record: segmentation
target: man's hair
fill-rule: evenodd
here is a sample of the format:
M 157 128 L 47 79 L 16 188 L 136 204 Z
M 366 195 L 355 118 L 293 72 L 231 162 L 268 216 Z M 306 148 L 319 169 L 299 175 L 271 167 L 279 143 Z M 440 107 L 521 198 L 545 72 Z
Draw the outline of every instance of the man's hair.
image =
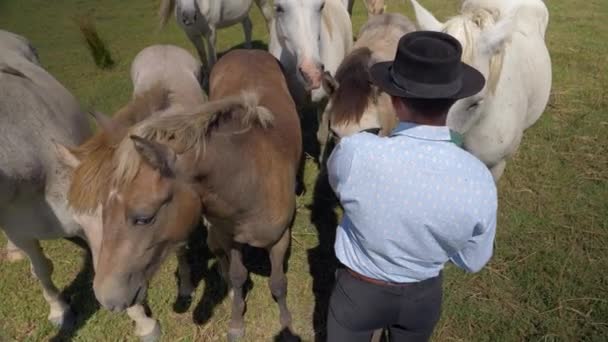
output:
M 404 98 L 400 98 L 403 104 L 411 111 L 418 115 L 429 116 L 429 117 L 438 116 L 442 115 L 447 113 L 452 106 L 457 100 L 451 99 L 426 99 Z

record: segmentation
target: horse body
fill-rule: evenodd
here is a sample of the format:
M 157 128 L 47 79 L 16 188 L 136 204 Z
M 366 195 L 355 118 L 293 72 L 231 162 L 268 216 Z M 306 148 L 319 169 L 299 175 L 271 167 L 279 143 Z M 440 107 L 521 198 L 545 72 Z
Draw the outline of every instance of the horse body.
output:
M 333 134 L 339 138 L 366 130 L 378 130 L 381 136 L 388 135 L 396 125 L 397 119 L 389 96 L 371 84 L 369 69 L 374 63 L 391 60 L 395 57 L 399 39 L 405 34 L 415 30 L 413 23 L 403 15 L 391 13 L 371 16 L 360 30 L 352 52 L 347 56 L 338 69 L 334 79 L 330 75 L 326 75 L 323 86 L 330 95 L 330 100 L 327 107 L 330 128 Z
M 170 45 L 152 45 L 142 50 L 135 58 L 131 66 L 131 75 L 133 86 L 132 100 L 116 112 L 110 120 L 97 112 L 94 115 L 102 129 L 82 144 L 70 142 L 69 146 L 79 146 L 69 149 L 62 144 L 57 146 L 57 153 L 61 162 L 69 168 L 68 185 L 65 190 L 70 211 L 75 219 L 84 227 L 93 256 L 93 263 L 97 271 L 102 243 L 102 213 L 105 209 L 102 199 L 107 190 L 107 176 L 116 166 L 109 157 L 116 147 L 117 137 L 126 134 L 126 128 L 150 116 L 169 116 L 189 108 L 203 104 L 206 100 L 197 78 L 201 65 L 184 49 Z M 145 297 L 142 290 L 142 299 L 130 304 L 127 313 L 136 323 L 135 334 L 146 340 L 156 340 L 160 335 L 160 327 L 157 321 L 147 315 L 141 303 Z M 179 292 L 180 298 L 189 298 L 194 290 L 184 249 L 177 250 L 178 262 Z
M 205 71 L 206 77 L 217 60 L 215 47 L 217 38 L 216 30 L 230 26 L 240 22 L 242 24 L 245 36 L 245 47 L 250 48 L 252 36 L 252 23 L 249 16 L 249 12 L 254 1 L 263 13 L 267 26 L 272 19 L 272 11 L 269 3 L 265 0 L 224 0 L 220 1 L 206 0 L 163 0 L 160 7 L 161 25 L 165 24 L 174 8 L 178 25 L 182 28 L 196 48 Z M 207 46 L 207 53 L 200 38 L 204 36 Z
M 162 84 L 170 92 L 170 100 L 172 107 L 176 112 L 195 107 L 207 101 L 206 94 L 200 89 L 201 72 L 201 63 L 194 58 L 189 52 L 182 48 L 172 45 L 153 45 L 145 48 L 137 54 L 132 63 L 130 74 L 133 86 L 133 97 L 141 95 L 157 84 Z
M 242 248 L 244 244 L 265 248 L 269 251 L 272 268 L 269 286 L 279 305 L 282 326 L 290 329 L 291 317 L 286 304 L 286 280 L 282 264 L 290 241 L 290 225 L 295 209 L 295 180 L 301 154 L 301 138 L 298 116 L 279 64 L 269 53 L 256 50 L 236 50 L 226 54 L 216 65 L 210 77 L 211 102 L 175 116 L 149 118 L 130 128 L 128 138 L 124 137 L 111 157 L 116 168 L 110 176 L 112 186 L 104 195 L 103 242 L 93 288 L 101 304 L 112 310 L 121 310 L 140 297 L 143 289 L 170 250 L 183 244 L 202 214 L 210 223 L 208 243 L 211 250 L 218 255 L 222 272 L 234 290 L 233 308 L 229 337 L 236 338 L 244 333 L 243 313 L 244 309 L 243 286 L 248 274 L 242 259 Z
M 461 14 L 442 24 L 415 0 L 411 0 L 414 6 L 419 26 L 424 29 L 443 31 L 455 36 L 463 46 L 463 60 L 481 71 L 487 79 L 485 88 L 478 94 L 457 102 L 448 114 L 448 125 L 454 130 L 464 135 L 464 147 L 483 161 L 491 170 L 495 180 L 498 181 L 504 171 L 507 159 L 517 151 L 525 130 L 536 122 L 546 107 L 549 97 L 551 85 L 551 61 L 544 39 L 549 17 L 545 4 L 539 0 L 519 0 L 510 2 L 485 0 L 470 0 L 463 2 Z
M 0 225 L 11 242 L 30 258 L 33 273 L 41 282 L 44 297 L 50 306 L 49 320 L 58 325 L 68 325 L 72 323 L 73 316 L 67 304 L 61 297 L 51 278 L 52 264 L 42 251 L 38 240 L 77 236 L 85 237 L 81 228 L 71 215 L 66 205 L 69 170 L 58 161 L 52 147 L 55 140 L 68 144 L 77 144 L 90 134 L 89 125 L 76 100 L 63 86 L 39 65 L 35 51 L 25 38 L 3 31 L 0 38 L 0 89 Z

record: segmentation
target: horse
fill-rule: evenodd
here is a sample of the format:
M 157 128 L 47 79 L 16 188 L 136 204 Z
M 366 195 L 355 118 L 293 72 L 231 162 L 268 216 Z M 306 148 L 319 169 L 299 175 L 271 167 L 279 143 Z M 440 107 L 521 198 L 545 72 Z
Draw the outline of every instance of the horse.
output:
M 43 240 L 77 236 L 84 237 L 83 231 L 71 216 L 66 206 L 67 170 L 58 161 L 53 151 L 51 141 L 55 139 L 64 143 L 79 143 L 91 134 L 87 118 L 82 113 L 79 103 L 67 89 L 39 65 L 37 54 L 27 38 L 5 31 L 0 32 L 0 227 L 7 236 L 13 252 L 20 250 L 29 258 L 33 275 L 40 281 L 45 299 L 51 308 L 48 318 L 54 325 L 66 328 L 74 324 L 74 315 L 54 284 L 51 277 L 53 270 L 51 261 L 43 254 L 39 241 Z
M 368 14 L 368 16 L 378 15 L 384 13 L 386 9 L 386 5 L 384 4 L 384 0 L 364 0 L 364 4 Z M 344 4 L 347 8 L 349 15 L 352 15 L 352 9 L 354 5 L 354 0 L 343 0 Z
M 217 29 L 228 27 L 240 22 L 242 25 L 245 37 L 245 48 L 251 48 L 252 32 L 252 22 L 249 15 L 250 10 L 254 1 L 261 11 L 268 26 L 272 19 L 272 9 L 268 0 L 224 0 L 220 1 L 204 0 L 162 0 L 159 11 L 161 27 L 165 26 L 173 10 L 178 24 L 186 34 L 195 47 L 204 68 L 204 77 L 208 76 L 211 69 L 217 60 L 216 45 Z M 206 53 L 201 37 L 205 38 L 207 49 Z
M 447 124 L 453 130 L 463 135 L 463 146 L 488 166 L 497 183 L 505 169 L 507 160 L 516 152 L 521 142 L 525 130 L 530 127 L 539 119 L 547 105 L 551 89 L 552 77 L 551 59 L 544 40 L 549 18 L 548 9 L 542 0 L 519 0 L 509 1 L 487 0 L 466 0 L 462 5 L 460 14 L 443 23 L 439 22 L 433 15 L 415 0 L 410 0 L 414 7 L 418 25 L 421 29 L 447 32 L 459 40 L 463 47 L 463 61 L 479 70 L 487 80 L 484 88 L 479 94 L 457 101 L 448 113 Z
M 269 50 L 282 64 L 291 93 L 301 116 L 306 121 L 312 116 L 319 124 L 318 137 L 327 137 L 326 117 L 320 116 L 327 101 L 327 95 L 321 85 L 324 71 L 334 74 L 342 61 L 351 49 L 353 44 L 352 25 L 347 9 L 340 0 L 276 0 L 274 18 L 270 27 Z M 321 146 L 325 145 L 325 139 L 318 139 Z
M 330 97 L 327 107 L 330 131 L 333 137 L 337 139 L 362 131 L 366 131 L 383 136 L 387 136 L 397 124 L 398 120 L 393 109 L 390 96 L 372 84 L 369 69 L 374 63 L 392 60 L 395 56 L 399 39 L 404 35 L 415 30 L 414 24 L 405 16 L 395 13 L 388 13 L 370 17 L 360 30 L 352 52 L 343 60 L 334 77 L 326 72 L 323 81 L 323 86 Z
M 198 81 L 201 65 L 190 53 L 179 47 L 171 45 L 152 45 L 141 50 L 133 60 L 130 71 L 133 88 L 132 100 L 116 112 L 111 119 L 98 112 L 93 113 L 98 125 L 112 132 L 112 136 L 101 130 L 77 147 L 67 147 L 62 144 L 56 144 L 56 152 L 59 159 L 70 170 L 70 174 L 67 200 L 69 209 L 77 220 L 90 230 L 94 227 L 97 232 L 102 232 L 102 213 L 105 209 L 102 202 L 96 201 L 97 192 L 102 185 L 95 182 L 105 183 L 106 179 L 97 177 L 112 170 L 114 166 L 108 156 L 118 142 L 112 138 L 127 133 L 125 128 L 153 115 L 161 117 L 173 115 L 186 109 L 202 105 L 207 99 Z M 160 336 L 160 325 L 156 320 L 146 315 L 142 301 L 134 302 L 127 310 L 127 315 L 136 322 L 135 334 L 145 341 L 156 341 Z M 190 300 L 194 291 L 185 249 L 180 247 L 177 251 L 179 284 L 178 295 L 181 300 Z M 102 247 L 102 240 L 100 235 L 98 239 L 89 239 L 96 271 L 99 263 L 98 252 Z
M 210 76 L 210 102 L 178 115 L 149 118 L 131 127 L 116 148 L 108 151 L 106 162 L 117 166 L 112 170 L 106 167 L 93 182 L 96 201 L 104 202 L 103 225 L 103 242 L 94 282 L 94 291 L 101 304 L 111 310 L 121 310 L 141 298 L 145 286 L 170 251 L 184 243 L 202 214 L 210 224 L 207 244 L 218 257 L 222 274 L 234 291 L 229 336 L 232 341 L 244 335 L 244 309 L 243 286 L 247 278 L 247 271 L 243 263 L 242 247 L 246 245 L 268 249 L 271 261 L 270 290 L 279 303 L 281 327 L 291 330 L 291 316 L 286 303 L 287 280 L 283 268 L 284 258 L 290 243 L 290 226 L 295 213 L 295 184 L 302 148 L 298 115 L 279 64 L 273 56 L 264 51 L 238 49 L 228 53 L 218 61 Z M 104 130 L 106 135 L 112 135 L 115 130 Z

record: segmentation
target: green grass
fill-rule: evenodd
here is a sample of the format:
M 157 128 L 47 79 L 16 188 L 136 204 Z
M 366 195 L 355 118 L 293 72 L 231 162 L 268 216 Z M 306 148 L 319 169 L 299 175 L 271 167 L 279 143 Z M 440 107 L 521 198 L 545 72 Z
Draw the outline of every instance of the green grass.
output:
M 603 341 L 608 339 L 608 124 L 608 57 L 608 3 L 604 0 L 547 0 L 551 15 L 547 38 L 553 62 L 554 80 L 550 105 L 538 123 L 527 131 L 520 150 L 509 164 L 499 187 L 499 221 L 495 257 L 480 274 L 467 275 L 451 266 L 446 269 L 443 315 L 433 338 L 438 341 Z M 4 0 L 0 2 L 0 27 L 28 37 L 37 48 L 44 66 L 74 93 L 85 106 L 111 113 L 130 98 L 131 87 L 128 72 L 131 60 L 145 46 L 156 43 L 174 43 L 195 52 L 185 36 L 172 21 L 164 31 L 157 31 L 156 1 Z M 294 317 L 294 329 L 307 341 L 315 337 L 313 284 L 317 294 L 327 294 L 332 260 L 331 239 L 333 224 L 311 219 L 312 188 L 318 170 L 312 162 L 306 168 L 307 194 L 300 199 L 289 266 L 289 304 Z M 172 306 L 176 293 L 174 276 L 175 260 L 171 257 L 153 281 L 149 295 L 152 312 L 160 320 L 166 341 L 209 341 L 225 339 L 230 307 L 227 298 L 215 306 L 210 304 L 222 295 L 216 278 L 206 286 L 204 280 L 199 284 L 193 305 L 186 313 L 174 313 Z M 60 288 L 69 287 L 68 293 L 81 316 L 72 338 L 79 341 L 98 341 L 134 340 L 131 322 L 125 314 L 114 314 L 97 307 L 90 286 L 90 274 L 79 274 L 82 265 L 80 249 L 65 241 L 49 241 L 42 244 L 55 265 L 54 279 Z M 37 341 L 51 339 L 57 332 L 46 320 L 48 308 L 26 262 L 12 264 L 0 261 L 0 340 Z M 258 261 L 252 278 L 254 285 L 248 296 L 247 341 L 269 341 L 279 328 L 277 308 L 271 298 Z M 72 18 L 92 15 L 116 65 L 110 70 L 97 69 Z M 220 32 L 218 48 L 220 52 L 243 42 L 243 35 L 239 25 Z M 442 19 L 456 11 L 458 1 L 427 0 L 423 3 Z M 267 34 L 257 8 L 254 12 L 254 39 L 267 41 Z M 390 1 L 388 10 L 413 15 L 406 1 Z M 357 0 L 353 21 L 356 29 L 365 21 L 362 4 Z M 214 309 L 208 322 L 196 325 L 192 318 L 209 308 Z M 213 262 L 201 261 L 199 267 Z M 314 283 L 311 268 L 317 277 Z

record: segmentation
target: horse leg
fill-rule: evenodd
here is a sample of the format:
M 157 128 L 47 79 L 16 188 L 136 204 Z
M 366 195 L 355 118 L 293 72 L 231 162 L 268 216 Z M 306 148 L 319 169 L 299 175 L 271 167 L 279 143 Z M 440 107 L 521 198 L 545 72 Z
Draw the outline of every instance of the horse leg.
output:
M 242 23 L 243 28 L 245 37 L 245 42 L 244 46 L 247 50 L 252 48 L 252 28 L 253 26 L 250 18 L 248 14 L 243 20 Z
M 189 39 L 195 47 L 199 56 L 202 65 L 202 69 L 204 74 L 203 77 L 208 77 L 209 69 L 207 55 L 202 39 L 202 35 L 198 34 L 192 34 L 188 32 L 187 35 Z
M 243 245 L 234 243 L 230 251 L 230 267 L 229 274 L 232 285 L 234 291 L 232 307 L 231 319 L 229 327 L 228 338 L 229 341 L 236 341 L 244 336 L 245 330 L 243 317 L 245 306 L 243 288 L 246 281 L 248 272 L 243 263 L 242 246 Z
M 278 242 L 269 248 L 269 253 L 271 265 L 271 272 L 268 285 L 270 289 L 271 293 L 278 303 L 280 314 L 280 322 L 282 330 L 286 327 L 291 332 L 293 332 L 291 325 L 292 320 L 290 312 L 287 306 L 286 298 L 287 294 L 287 279 L 284 270 L 284 259 L 290 243 L 291 236 L 289 227 L 287 228 Z
M 53 264 L 44 254 L 38 240 L 30 239 L 12 238 L 13 243 L 27 255 L 30 260 L 32 273 L 41 283 L 43 291 L 43 295 L 50 307 L 50 312 L 48 316 L 49 321 L 60 328 L 68 328 L 73 325 L 75 317 L 68 304 L 61 297 L 60 293 L 52 281 Z
M 494 181 L 497 183 L 503 174 L 506 167 L 506 159 L 502 159 L 502 160 L 492 167 L 490 168 Z
M 325 153 L 325 149 L 329 139 L 329 113 L 327 110 L 323 110 L 319 119 L 319 126 L 317 132 L 317 139 L 320 147 L 319 158 L 320 162 L 324 162 L 323 158 Z
M 181 300 L 191 301 L 193 293 L 195 289 L 192 280 L 191 275 L 191 271 L 190 266 L 187 259 L 187 250 L 186 246 L 183 246 L 178 249 L 176 253 L 178 262 L 178 268 L 177 270 L 179 287 L 178 291 L 178 295 Z
M 159 323 L 155 319 L 148 317 L 142 304 L 137 304 L 126 309 L 127 314 L 135 323 L 135 334 L 139 337 L 142 342 L 157 342 L 160 338 L 161 332 Z
M 14 262 L 22 260 L 26 257 L 23 253 L 11 240 L 7 238 L 7 243 L 6 247 L 7 253 L 7 260 L 10 262 Z
M 230 264 L 229 258 L 227 253 L 230 249 L 231 243 L 231 237 L 227 235 L 222 235 L 218 234 L 218 229 L 213 227 L 209 225 L 208 231 L 207 242 L 208 247 L 214 256 L 215 255 L 218 260 L 219 268 L 219 272 L 224 281 L 226 282 L 229 293 L 230 298 L 233 298 L 233 291 L 231 283 L 229 274 Z
M 209 72 L 210 73 L 213 67 L 217 60 L 216 46 L 217 36 L 217 32 L 215 27 L 210 27 L 210 29 L 207 36 L 206 37 L 208 56 Z
M 273 18 L 273 10 L 268 0 L 255 0 L 255 2 L 258 7 L 262 13 L 265 20 L 267 29 L 268 29 L 269 26 Z

